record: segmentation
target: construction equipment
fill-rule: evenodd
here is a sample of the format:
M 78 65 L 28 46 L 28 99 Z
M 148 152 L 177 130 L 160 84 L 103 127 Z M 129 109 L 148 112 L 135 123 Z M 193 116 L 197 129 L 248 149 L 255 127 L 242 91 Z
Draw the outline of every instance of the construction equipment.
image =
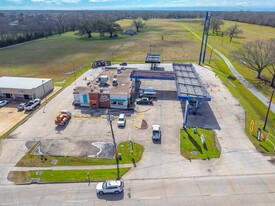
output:
M 58 125 L 62 125 L 60 126 L 67 124 L 69 121 L 71 117 L 71 112 L 67 110 L 61 110 L 60 112 L 56 117 L 55 124 Z

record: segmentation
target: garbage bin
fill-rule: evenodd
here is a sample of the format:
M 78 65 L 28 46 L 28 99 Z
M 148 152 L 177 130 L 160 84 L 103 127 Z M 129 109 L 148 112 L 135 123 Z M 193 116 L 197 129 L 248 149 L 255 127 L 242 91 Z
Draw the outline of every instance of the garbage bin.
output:
M 118 159 L 121 160 L 122 160 L 122 154 L 120 153 L 118 153 Z

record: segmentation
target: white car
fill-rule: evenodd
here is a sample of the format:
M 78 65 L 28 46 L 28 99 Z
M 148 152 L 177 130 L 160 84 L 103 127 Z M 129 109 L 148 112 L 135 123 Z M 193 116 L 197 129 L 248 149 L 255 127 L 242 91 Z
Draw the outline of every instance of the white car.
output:
M 158 125 L 153 125 L 152 128 L 152 136 L 153 142 L 155 140 L 159 141 L 161 138 L 161 133 L 160 126 Z
M 0 101 L 0 108 L 8 104 L 10 102 L 7 100 L 4 100 Z
M 39 99 L 35 99 L 30 101 L 25 105 L 25 110 L 29 111 L 33 110 L 38 106 L 40 105 L 41 100 Z
M 119 193 L 123 191 L 124 183 L 122 181 L 118 180 L 111 180 L 109 181 L 101 182 L 96 185 L 96 191 L 98 194 L 113 193 Z
M 118 126 L 119 127 L 125 127 L 126 123 L 126 121 L 125 114 L 120 114 L 118 118 L 118 124 L 117 122 Z

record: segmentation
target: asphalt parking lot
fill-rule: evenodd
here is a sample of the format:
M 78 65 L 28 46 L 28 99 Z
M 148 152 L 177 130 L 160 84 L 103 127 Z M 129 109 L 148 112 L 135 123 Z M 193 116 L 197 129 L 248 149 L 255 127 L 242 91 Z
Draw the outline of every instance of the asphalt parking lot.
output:
M 75 86 L 85 85 L 84 77 L 93 78 L 100 72 L 100 69 L 92 70 L 85 74 L 74 83 L 59 94 L 42 109 L 36 112 L 31 119 L 30 119 L 8 136 L 8 139 L 18 139 L 27 141 L 34 140 L 41 141 L 43 146 L 44 152 L 48 154 L 61 155 L 74 155 L 78 156 L 83 154 L 88 148 L 84 146 L 83 142 L 112 142 L 112 139 L 109 124 L 105 116 L 93 116 L 94 111 L 88 108 L 73 107 L 72 103 L 73 99 L 72 91 Z M 153 106 L 145 105 L 138 105 L 135 110 L 126 111 L 126 128 L 117 128 L 117 119 L 113 123 L 114 132 L 117 143 L 129 140 L 130 139 L 144 145 L 148 151 L 168 151 L 172 153 L 179 154 L 178 138 L 179 132 L 183 119 L 181 106 L 180 102 L 176 100 L 176 87 L 174 81 L 145 80 L 141 82 L 141 88 L 145 88 L 150 86 L 155 88 L 157 92 L 157 98 L 154 102 Z M 54 124 L 55 115 L 62 109 L 66 109 L 71 110 L 73 116 L 68 125 L 61 127 Z M 155 124 L 160 124 L 162 132 L 162 137 L 161 142 L 153 143 L 151 138 L 152 132 L 151 126 Z M 148 124 L 148 129 L 141 129 L 137 128 L 137 119 L 141 117 Z M 59 145 L 55 151 L 49 144 L 56 140 Z M 110 110 L 111 114 L 117 115 L 123 111 Z M 91 153 L 86 156 L 93 155 L 97 150 L 88 149 Z M 74 148 L 80 150 L 78 153 L 74 152 Z M 104 110 L 99 111 L 104 114 Z M 62 142 L 64 146 L 62 148 Z

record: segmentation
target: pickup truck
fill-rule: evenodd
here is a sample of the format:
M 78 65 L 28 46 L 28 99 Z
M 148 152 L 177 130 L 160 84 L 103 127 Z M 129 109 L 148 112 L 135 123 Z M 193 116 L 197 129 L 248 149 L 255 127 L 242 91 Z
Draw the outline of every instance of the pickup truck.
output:
M 152 105 L 153 103 L 151 99 L 150 101 L 150 99 L 146 97 L 142 97 L 141 99 L 137 99 L 136 103 L 142 105 L 140 104 L 147 105 Z
M 24 108 L 26 109 L 24 110 L 31 111 L 33 110 L 40 105 L 41 100 L 39 99 L 36 99 L 32 100 L 27 103 Z

